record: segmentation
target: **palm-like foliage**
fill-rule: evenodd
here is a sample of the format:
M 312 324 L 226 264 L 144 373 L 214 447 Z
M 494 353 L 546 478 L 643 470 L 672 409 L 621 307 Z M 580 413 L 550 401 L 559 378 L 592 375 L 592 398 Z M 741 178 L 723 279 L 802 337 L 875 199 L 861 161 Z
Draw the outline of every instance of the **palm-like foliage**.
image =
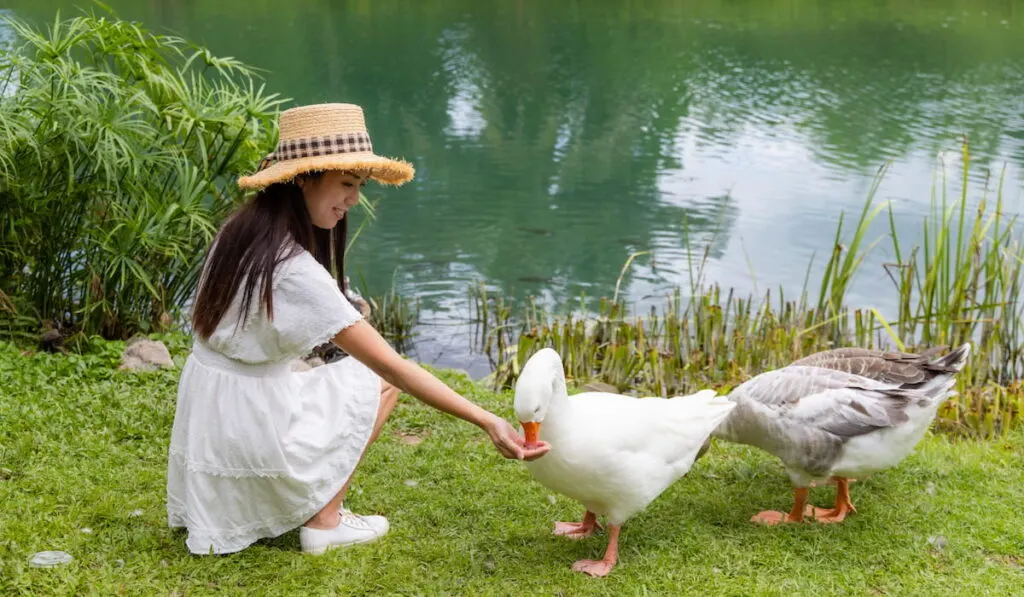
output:
M 219 58 L 176 37 L 154 35 L 135 23 L 94 16 L 58 18 L 45 32 L 15 20 L 7 20 L 18 36 L 13 48 L 0 50 L 0 292 L 0 313 L 7 312 L 7 320 L 25 322 L 26 316 L 86 334 L 120 337 L 166 325 L 190 296 L 197 281 L 201 250 L 240 195 L 235 176 L 251 169 L 276 135 L 274 115 L 283 100 L 259 87 L 252 69 L 230 58 Z

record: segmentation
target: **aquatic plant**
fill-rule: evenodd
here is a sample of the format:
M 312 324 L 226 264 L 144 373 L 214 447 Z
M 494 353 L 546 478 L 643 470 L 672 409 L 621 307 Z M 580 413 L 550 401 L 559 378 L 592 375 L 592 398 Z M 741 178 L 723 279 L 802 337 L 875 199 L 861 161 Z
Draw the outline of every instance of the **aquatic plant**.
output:
M 530 301 L 517 317 L 503 299 L 489 295 L 482 285 L 473 292 L 480 347 L 488 354 L 495 368 L 490 380 L 496 388 L 512 387 L 525 361 L 541 347 L 554 347 L 562 356 L 567 377 L 580 384 L 594 380 L 610 384 L 619 390 L 644 395 L 672 395 L 709 387 L 725 391 L 751 376 L 778 367 L 816 351 L 842 346 L 908 350 L 973 341 L 975 346 L 970 362 L 958 379 L 959 395 L 947 402 L 940 412 L 939 427 L 967 435 L 994 436 L 1007 432 L 1024 410 L 1024 339 L 1022 335 L 1021 272 L 1024 254 L 1016 219 L 1003 211 L 1001 180 L 994 202 L 985 197 L 969 208 L 966 181 L 970 156 L 966 140 L 963 146 L 963 186 L 958 197 L 951 201 L 945 192 L 945 178 L 932 194 L 932 209 L 923 219 L 923 241 L 908 250 L 896 234 L 892 211 L 874 198 L 877 180 L 846 241 L 844 219 L 840 218 L 830 256 L 818 284 L 817 301 L 813 303 L 806 285 L 798 298 L 789 300 L 781 291 L 746 297 L 703 280 L 708 251 L 693 267 L 689 289 L 677 288 L 661 309 L 634 315 L 618 297 L 602 299 L 596 313 L 551 315 Z M 887 211 L 889 218 L 889 236 L 895 261 L 884 265 L 891 276 L 898 312 L 891 322 L 875 307 L 850 308 L 846 300 L 847 289 L 871 248 L 882 239 L 867 242 L 873 220 Z

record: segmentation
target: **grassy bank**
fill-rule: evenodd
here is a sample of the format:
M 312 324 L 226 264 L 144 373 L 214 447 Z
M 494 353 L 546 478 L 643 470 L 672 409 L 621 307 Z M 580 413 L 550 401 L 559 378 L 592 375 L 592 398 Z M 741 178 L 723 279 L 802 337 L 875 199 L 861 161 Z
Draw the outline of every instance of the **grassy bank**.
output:
M 0 595 L 199 595 L 453 594 L 934 595 L 1010 595 L 1024 585 L 1024 532 L 1018 508 L 1024 497 L 1024 437 L 1018 431 L 999 441 L 954 443 L 941 436 L 929 437 L 902 466 L 853 485 L 852 495 L 859 512 L 841 526 L 762 528 L 747 522 L 754 511 L 788 507 L 789 486 L 779 464 L 758 451 L 719 443 L 692 471 L 624 529 L 621 565 L 605 580 L 590 579 L 569 572 L 573 560 L 602 553 L 604 535 L 575 544 L 549 535 L 554 520 L 577 518 L 580 507 L 561 497 L 551 497 L 518 464 L 502 460 L 478 431 L 404 397 L 387 431 L 359 472 L 348 505 L 360 512 L 380 512 L 391 518 L 393 532 L 379 543 L 317 558 L 301 555 L 294 532 L 227 557 L 193 557 L 185 551 L 183 534 L 166 528 L 164 497 L 166 451 L 173 415 L 177 370 L 142 375 L 115 371 L 122 343 L 96 344 L 88 356 L 29 355 L 11 344 L 0 345 Z M 443 379 L 468 396 L 512 420 L 510 395 L 489 392 L 458 375 L 442 373 Z M 41 550 L 65 550 L 76 558 L 70 565 L 49 570 L 28 567 L 29 556 Z M 188 349 L 184 338 L 169 341 L 179 368 Z M 812 498 L 823 505 L 831 499 L 831 488 L 812 489 Z

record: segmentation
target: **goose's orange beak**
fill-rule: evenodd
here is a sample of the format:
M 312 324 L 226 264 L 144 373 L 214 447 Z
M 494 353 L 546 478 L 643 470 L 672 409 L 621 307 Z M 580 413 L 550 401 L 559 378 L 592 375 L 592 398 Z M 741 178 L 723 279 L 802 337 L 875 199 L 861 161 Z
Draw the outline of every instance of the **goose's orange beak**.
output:
M 520 423 L 523 428 L 525 434 L 526 446 L 528 448 L 533 448 L 539 443 L 539 436 L 540 422 L 520 422 Z

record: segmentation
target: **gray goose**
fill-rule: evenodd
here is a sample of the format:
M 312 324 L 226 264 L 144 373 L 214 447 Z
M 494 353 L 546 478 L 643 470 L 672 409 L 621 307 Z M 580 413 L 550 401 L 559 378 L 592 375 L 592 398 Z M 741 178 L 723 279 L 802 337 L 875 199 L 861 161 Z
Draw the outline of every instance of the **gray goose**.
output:
M 953 394 L 954 378 L 967 361 L 971 346 L 967 342 L 942 357 L 935 357 L 941 348 L 918 354 L 879 351 L 857 348 L 842 348 L 815 353 L 777 370 L 765 372 L 736 387 L 728 396 L 737 406 L 714 432 L 713 437 L 758 447 L 780 458 L 794 487 L 794 504 L 790 512 L 762 511 L 750 520 L 767 524 L 803 521 L 806 514 L 821 522 L 840 522 L 855 509 L 849 497 L 848 479 L 879 472 L 899 464 L 917 445 L 934 419 L 940 405 Z M 835 506 L 831 509 L 806 507 L 808 487 L 814 482 L 833 477 L 837 487 Z

